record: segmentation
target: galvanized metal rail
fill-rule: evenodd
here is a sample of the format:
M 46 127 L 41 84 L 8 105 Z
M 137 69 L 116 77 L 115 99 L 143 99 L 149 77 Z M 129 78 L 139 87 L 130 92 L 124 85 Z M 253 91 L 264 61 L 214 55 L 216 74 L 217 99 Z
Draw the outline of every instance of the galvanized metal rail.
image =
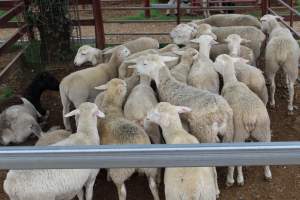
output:
M 54 168 L 104 168 L 149 167 L 185 167 L 208 166 L 252 165 L 296 165 L 300 164 L 300 142 L 274 142 L 270 143 L 242 143 L 220 144 L 175 145 L 136 145 L 90 146 L 80 147 L 76 146 L 60 147 L 55 146 L 39 147 L 6 147 L 0 148 L 0 169 L 31 169 Z

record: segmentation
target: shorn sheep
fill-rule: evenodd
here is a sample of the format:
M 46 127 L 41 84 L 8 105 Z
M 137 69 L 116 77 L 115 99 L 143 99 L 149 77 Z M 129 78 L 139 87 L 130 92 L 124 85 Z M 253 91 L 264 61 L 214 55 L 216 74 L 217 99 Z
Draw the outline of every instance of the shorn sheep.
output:
M 213 143 L 219 141 L 217 134 L 224 135 L 224 141 L 232 141 L 232 110 L 224 98 L 218 95 L 205 90 L 198 89 L 179 82 L 172 76 L 169 70 L 164 63 L 164 61 L 168 61 L 174 59 L 173 57 L 165 57 L 157 55 L 146 55 L 127 62 L 136 63 L 135 67 L 140 74 L 149 76 L 154 80 L 157 86 L 160 101 L 170 102 L 171 104 L 181 106 L 187 106 L 191 108 L 193 112 L 182 115 L 183 119 L 188 122 L 192 134 L 203 143 Z
M 219 92 L 219 78 L 218 74 L 215 70 L 212 62 L 209 57 L 211 46 L 219 43 L 215 41 L 211 35 L 203 35 L 199 37 L 199 38 L 191 40 L 191 42 L 198 43 L 199 43 L 199 52 L 198 56 L 193 63 L 189 74 L 187 83 L 192 86 L 200 89 L 207 90 L 213 93 L 218 94 Z
M 117 77 L 118 73 L 118 68 L 122 61 L 131 53 L 127 48 L 123 46 L 119 46 L 113 53 L 112 57 L 110 59 L 109 63 L 100 64 L 95 67 L 87 68 L 70 74 L 63 79 L 60 84 L 60 95 L 63 107 L 63 115 L 69 112 L 69 107 L 72 102 L 76 108 L 82 103 L 88 101 L 93 102 L 99 92 L 93 88 L 95 87 L 104 84 L 113 78 Z M 67 130 L 71 130 L 71 127 L 69 119 L 64 119 L 64 125 Z
M 266 105 L 268 101 L 268 91 L 266 85 L 265 79 L 261 70 L 246 63 L 241 61 L 234 64 L 235 69 L 237 78 L 240 81 L 244 83 L 256 94 L 257 94 L 264 103 Z M 245 39 L 242 39 L 239 35 L 235 34 L 230 34 L 226 39 L 227 44 L 228 42 L 228 47 L 230 50 L 229 54 L 233 57 L 240 57 L 240 43 Z
M 224 86 L 222 90 L 222 95 L 227 101 L 231 107 L 233 111 L 234 133 L 234 142 L 245 142 L 245 139 L 252 138 L 260 142 L 271 142 L 270 119 L 267 110 L 263 102 L 259 99 L 257 95 L 252 92 L 244 83 L 238 81 L 235 75 L 234 62 L 242 58 L 234 58 L 229 56 L 225 54 L 221 54 L 223 55 L 218 56 L 214 65 L 216 69 L 223 77 L 224 82 Z M 230 186 L 234 184 L 234 167 L 229 167 L 228 172 L 226 185 Z M 244 185 L 244 179 L 241 166 L 238 166 L 238 172 L 237 181 L 238 185 Z M 265 166 L 264 171 L 265 178 L 268 180 L 272 180 L 272 175 L 269 166 Z
M 72 200 L 77 194 L 79 200 L 83 200 L 83 189 L 85 186 L 85 200 L 92 200 L 94 183 L 99 170 L 97 169 L 46 169 L 44 170 L 10 170 L 4 182 L 4 190 L 12 200 L 18 199 L 19 200 L 52 200 L 59 199 Z M 80 115 L 78 123 L 77 132 L 69 137 L 57 143 L 52 146 L 88 145 L 99 145 L 100 142 L 97 127 L 97 117 L 104 117 L 104 114 L 99 110 L 95 104 L 86 102 L 82 104 L 75 110 L 65 115 L 66 118 L 75 115 Z
M 205 200 L 214 200 L 219 194 L 218 184 L 215 180 L 214 168 L 210 167 L 192 167 L 188 168 L 166 168 L 164 178 L 165 190 L 165 194 L 166 200 L 184 199 L 189 200 L 195 199 L 196 200 L 202 199 Z M 162 129 L 163 136 L 167 144 L 198 144 L 199 142 L 196 137 L 191 135 L 183 129 L 179 116 L 179 113 L 186 113 L 191 112 L 191 108 L 180 106 L 174 106 L 166 102 L 161 102 L 154 108 L 149 112 L 148 111 L 147 119 L 151 121 L 160 125 Z
M 112 48 L 107 48 L 103 50 L 98 49 L 90 46 L 88 45 L 83 45 L 83 46 L 79 48 L 75 57 L 74 61 L 74 65 L 76 66 L 80 66 L 86 63 L 90 63 L 93 65 L 100 64 L 109 60 L 113 51 L 117 49 L 120 45 Z M 148 37 L 140 37 L 140 38 L 133 40 L 127 42 L 122 45 L 126 47 L 127 47 L 132 54 L 148 49 L 158 49 L 159 47 L 159 42 L 155 39 Z
M 147 112 L 151 110 L 158 102 L 156 98 L 155 94 L 152 88 L 151 87 L 151 80 L 149 77 L 145 76 L 141 76 L 140 79 L 140 83 L 135 87 L 133 89 L 129 95 L 126 102 L 124 106 L 124 116 L 128 119 L 133 121 L 143 127 L 153 143 L 158 144 L 162 143 L 160 132 L 158 126 L 152 123 L 144 123 L 145 117 L 146 119 Z
M 5 109 L 0 115 L 0 143 L 4 145 L 8 145 L 10 143 L 21 143 L 25 141 L 32 133 L 38 137 L 39 137 L 42 131 L 39 124 L 37 122 L 37 118 L 41 116 L 32 104 L 25 98 L 21 98 L 24 104 L 16 105 L 12 106 Z
M 124 80 L 118 79 L 113 79 L 106 84 L 95 88 L 101 90 L 105 90 L 105 94 L 103 99 L 102 108 L 106 114 L 106 118 L 100 121 L 98 127 L 101 132 L 100 139 L 101 137 L 101 144 L 110 145 L 125 144 L 151 144 L 150 140 L 144 129 L 133 122 L 128 120 L 124 118 L 122 107 L 127 93 L 126 84 Z M 157 184 L 156 185 L 155 179 L 156 179 L 158 170 L 154 168 L 140 168 L 142 169 L 128 168 L 124 169 L 108 169 L 108 177 L 110 177 L 115 184 L 119 195 L 119 200 L 126 200 L 126 190 L 125 181 L 132 176 L 133 173 L 136 172 L 145 173 L 148 179 L 148 183 L 153 196 L 155 200 L 159 200 Z
M 198 24 L 196 25 L 205 24 L 209 24 L 212 26 L 218 27 L 235 26 L 253 26 L 259 29 L 261 28 L 261 24 L 259 20 L 255 17 L 251 15 L 237 14 L 217 14 L 201 20 L 193 20 L 192 22 Z
M 275 75 L 281 66 L 286 75 L 286 81 L 289 93 L 288 108 L 289 114 L 293 113 L 294 105 L 293 107 L 294 93 L 294 85 L 296 80 L 298 76 L 298 64 L 299 60 L 300 52 L 299 46 L 297 42 L 294 38 L 289 29 L 283 28 L 277 20 L 280 17 L 267 14 L 261 18 L 262 24 L 262 30 L 269 34 L 269 40 L 266 47 L 265 60 L 265 74 L 271 85 L 270 88 L 270 106 L 275 108 L 275 92 L 276 88 L 275 79 Z

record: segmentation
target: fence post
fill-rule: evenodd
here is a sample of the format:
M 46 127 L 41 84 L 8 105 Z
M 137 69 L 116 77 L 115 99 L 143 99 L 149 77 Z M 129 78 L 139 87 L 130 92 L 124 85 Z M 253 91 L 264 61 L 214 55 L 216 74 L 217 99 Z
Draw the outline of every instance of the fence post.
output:
M 290 12 L 290 26 L 293 27 L 294 18 L 294 14 L 291 10 Z M 290 5 L 293 9 L 294 7 L 294 0 L 290 0 Z
M 145 9 L 145 10 L 144 14 L 146 18 L 150 18 L 151 15 L 150 10 L 151 9 Z M 150 8 L 150 0 L 144 0 L 144 7 Z
M 181 10 L 180 7 L 181 1 L 179 0 L 177 0 L 177 5 L 176 3 L 177 9 L 177 20 L 176 18 L 177 24 L 180 24 L 181 19 L 180 21 L 181 14 Z
M 95 24 L 95 28 L 96 46 L 97 48 L 104 49 L 105 47 L 105 41 L 104 28 L 102 14 L 101 4 L 101 0 L 92 0 L 93 6 L 93 12 Z
M 32 25 L 28 25 L 27 30 L 27 36 L 29 41 L 33 40 L 35 39 L 34 30 L 33 32 L 33 27 Z M 24 0 L 24 3 L 25 7 L 24 12 L 28 12 L 27 11 L 30 5 L 30 0 Z
M 269 1 L 267 0 L 262 0 L 261 3 L 262 16 L 266 15 L 268 13 Z

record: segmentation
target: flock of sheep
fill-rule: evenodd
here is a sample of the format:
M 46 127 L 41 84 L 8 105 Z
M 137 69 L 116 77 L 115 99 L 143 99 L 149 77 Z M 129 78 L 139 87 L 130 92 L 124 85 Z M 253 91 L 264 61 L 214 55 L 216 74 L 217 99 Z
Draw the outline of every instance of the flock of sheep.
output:
M 288 112 L 293 113 L 294 84 L 298 74 L 298 61 L 300 53 L 298 44 L 288 29 L 283 27 L 277 20 L 278 16 L 266 15 L 259 20 L 249 15 L 231 14 L 222 14 L 212 16 L 206 19 L 178 25 L 169 33 L 174 43 L 159 49 L 158 40 L 142 37 L 119 46 L 102 50 L 85 45 L 78 50 L 73 64 L 80 66 L 88 62 L 95 66 L 69 74 L 61 81 L 59 88 L 63 109 L 63 120 L 66 130 L 50 130 L 44 134 L 36 120 L 47 112 L 40 114 L 41 106 L 22 98 L 24 104 L 10 107 L 1 113 L 0 118 L 1 144 L 22 143 L 32 132 L 40 138 L 35 145 L 52 145 L 56 146 L 79 145 L 138 144 L 184 144 L 230 142 L 243 142 L 250 138 L 260 142 L 271 142 L 270 119 L 266 107 L 269 98 L 263 71 L 255 67 L 261 53 L 265 48 L 265 66 L 264 73 L 270 84 L 270 106 L 275 106 L 275 74 L 281 66 L 286 74 L 286 81 L 289 93 Z M 93 188 L 99 169 L 49 169 L 47 170 L 9 170 L 4 185 L 4 190 L 12 200 L 40 200 L 71 199 L 76 196 L 80 199 L 92 200 Z M 165 199 L 170 200 L 182 199 L 189 200 L 195 199 L 208 200 L 217 199 L 220 193 L 217 180 L 217 172 L 215 167 L 197 167 L 193 168 L 166 168 L 164 174 Z M 147 176 L 150 189 L 155 200 L 159 200 L 158 189 L 162 174 L 161 169 L 149 168 L 128 168 L 124 169 L 108 169 L 107 180 L 113 181 L 116 186 L 120 200 L 126 200 L 125 182 L 134 172 L 143 173 Z M 234 176 L 235 167 L 229 166 L 226 185 L 231 186 L 235 183 Z M 237 166 L 237 184 L 242 186 L 244 182 L 242 166 Z M 264 166 L 264 175 L 267 180 L 271 180 L 272 176 L 269 166 Z M 70 119 L 75 115 L 77 131 L 72 134 Z M 70 104 L 75 106 L 76 110 L 70 111 Z M 180 49 L 178 45 L 185 46 Z

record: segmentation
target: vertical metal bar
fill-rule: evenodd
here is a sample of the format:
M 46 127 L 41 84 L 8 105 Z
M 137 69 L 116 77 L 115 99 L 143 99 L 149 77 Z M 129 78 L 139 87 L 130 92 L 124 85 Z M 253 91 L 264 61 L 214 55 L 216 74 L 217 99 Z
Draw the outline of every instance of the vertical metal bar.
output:
M 144 14 L 146 18 L 150 18 L 151 14 L 151 13 L 150 9 L 146 9 L 145 10 Z M 150 0 L 144 0 L 144 7 L 148 7 L 149 8 L 150 6 Z
M 27 36 L 29 41 L 33 40 L 34 38 L 35 40 L 34 30 L 33 32 L 33 27 L 32 25 L 28 25 L 27 28 Z M 25 7 L 24 11 L 25 13 L 28 9 L 28 6 L 29 8 L 31 2 L 29 1 L 31 0 L 24 0 Z
M 290 26 L 293 27 L 294 18 L 294 14 L 290 9 Z M 290 5 L 293 9 L 294 7 L 294 0 L 290 0 Z
M 262 0 L 261 3 L 261 15 L 263 16 L 267 14 L 268 4 L 268 0 Z
M 102 13 L 101 4 L 101 0 L 92 0 L 93 6 L 93 12 L 95 24 L 95 28 L 96 46 L 97 48 L 104 49 L 105 45 L 104 27 L 103 22 Z
M 177 17 L 176 21 L 177 19 L 177 24 L 181 24 L 180 23 L 181 19 L 180 21 L 181 13 L 180 5 L 181 1 L 179 0 L 177 0 Z

